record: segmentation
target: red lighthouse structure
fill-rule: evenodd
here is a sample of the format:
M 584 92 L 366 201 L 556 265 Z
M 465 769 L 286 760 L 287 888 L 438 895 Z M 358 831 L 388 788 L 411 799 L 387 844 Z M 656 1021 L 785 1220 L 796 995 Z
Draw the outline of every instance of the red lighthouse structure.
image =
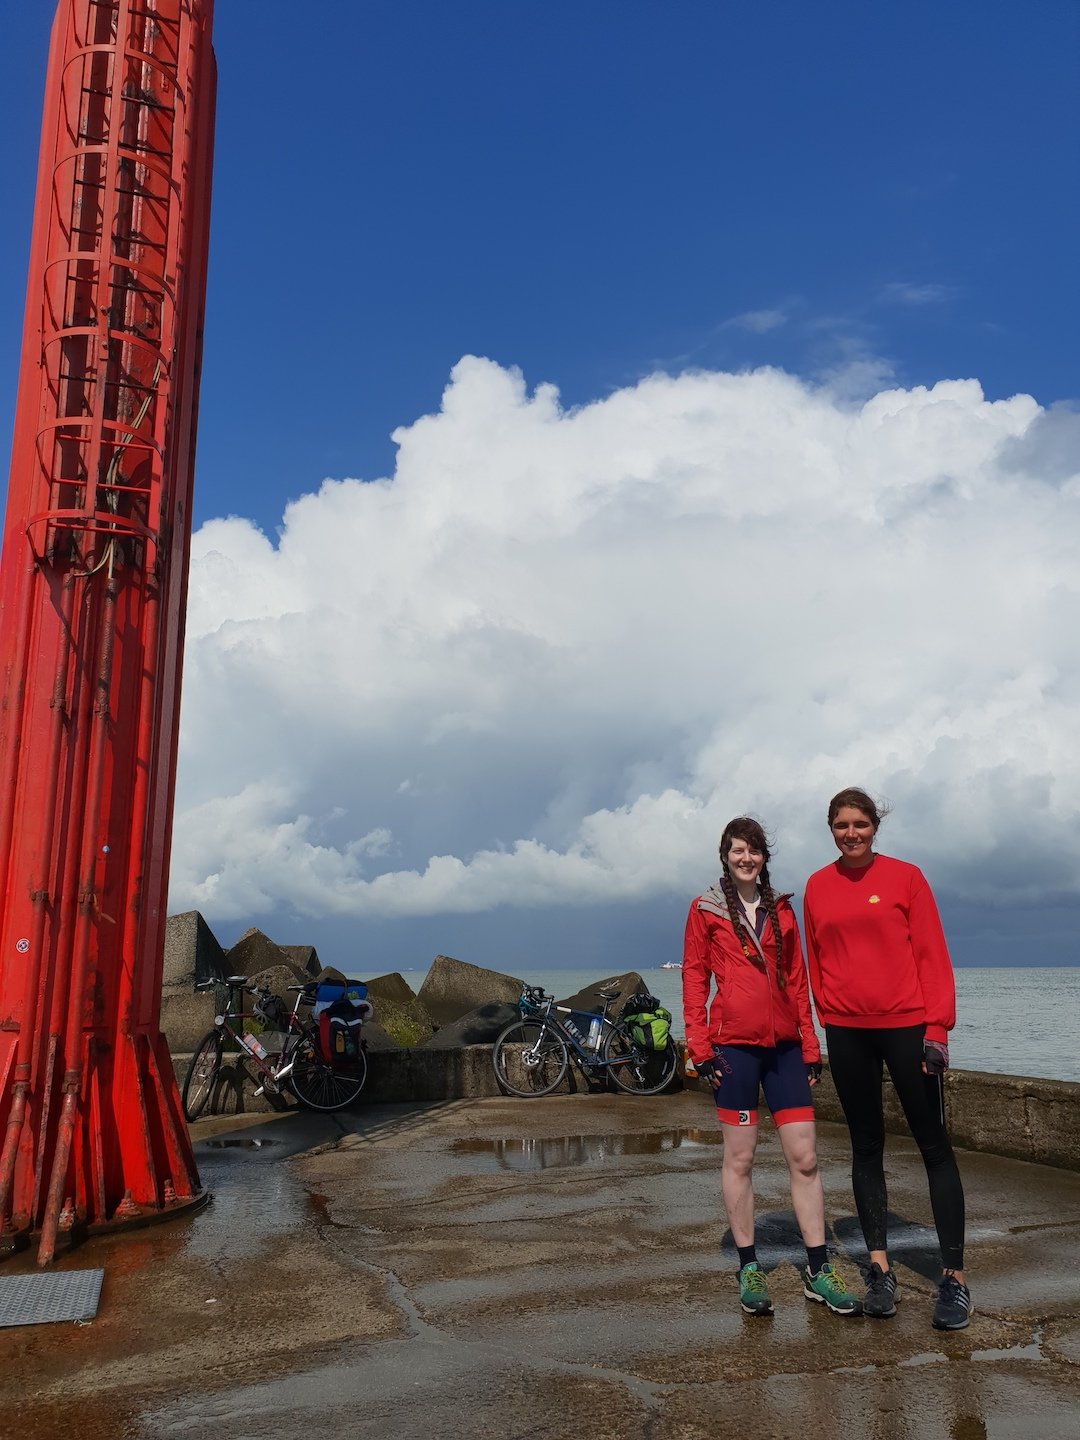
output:
M 202 1192 L 159 1019 L 167 879 L 175 773 L 201 335 L 206 275 L 215 84 L 211 0 L 59 0 L 51 37 L 0 589 L 0 1241 L 39 1234 L 39 1261 L 52 1260 L 59 1230 L 97 1228 L 173 1212 L 200 1202 Z

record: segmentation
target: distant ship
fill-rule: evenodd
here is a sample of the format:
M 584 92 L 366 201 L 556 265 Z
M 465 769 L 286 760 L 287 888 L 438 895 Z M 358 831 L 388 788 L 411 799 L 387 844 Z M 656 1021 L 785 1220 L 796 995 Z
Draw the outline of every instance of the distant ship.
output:
M 659 968 L 666 970 L 682 969 L 682 962 L 664 962 Z

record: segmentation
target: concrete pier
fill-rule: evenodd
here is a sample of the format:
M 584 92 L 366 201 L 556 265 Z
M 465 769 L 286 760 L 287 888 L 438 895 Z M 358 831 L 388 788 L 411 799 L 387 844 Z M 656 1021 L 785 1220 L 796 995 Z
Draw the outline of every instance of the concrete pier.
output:
M 101 1310 L 93 1325 L 0 1331 L 0 1400 L 10 1433 L 37 1440 L 75 1430 L 87 1440 L 204 1436 L 211 1429 L 253 1440 L 301 1435 L 562 1437 L 578 1434 L 632 1440 L 712 1440 L 726 1432 L 763 1438 L 850 1434 L 873 1440 L 975 1440 L 985 1437 L 1074 1437 L 1080 1430 L 1080 1174 L 989 1155 L 960 1153 L 969 1209 L 968 1262 L 976 1313 L 968 1331 L 940 1335 L 929 1326 L 936 1261 L 923 1166 L 909 1141 L 889 1139 L 891 1248 L 904 1296 L 895 1320 L 839 1319 L 804 1300 L 797 1268 L 802 1256 L 775 1134 L 764 1126 L 757 1172 L 759 1250 L 777 1309 L 773 1318 L 752 1320 L 738 1309 L 733 1253 L 718 1206 L 720 1147 L 708 1097 L 689 1090 L 653 1099 L 589 1094 L 531 1102 L 497 1098 L 445 1103 L 363 1104 L 348 1114 L 224 1117 L 194 1126 L 200 1168 L 216 1199 L 205 1214 L 124 1237 L 91 1242 L 61 1262 L 68 1268 L 105 1265 Z M 851 1199 L 846 1131 L 825 1121 L 819 1129 L 830 1233 L 840 1269 L 855 1283 L 862 1251 Z M 11 1257 L 1 1273 L 29 1265 L 27 1257 Z
M 945 1103 L 950 1133 L 958 1146 L 1051 1166 L 1080 1170 L 1080 1084 L 1046 1079 L 951 1070 L 945 1078 Z M 369 1071 L 363 1099 L 367 1104 L 493 1098 L 500 1094 L 491 1064 L 491 1045 L 471 1045 L 442 1049 L 395 1049 L 369 1053 Z M 256 1085 L 240 1060 L 226 1057 L 214 1102 L 216 1109 L 236 1115 L 290 1107 L 292 1097 L 255 1097 Z M 814 1094 L 817 1119 L 842 1122 L 842 1111 L 826 1063 L 822 1079 Z M 886 1130 L 906 1136 L 908 1127 L 887 1076 L 884 1085 Z M 570 1095 L 587 1088 L 575 1066 L 571 1066 L 557 1094 Z M 191 1056 L 174 1055 L 178 1078 L 182 1082 Z M 707 1094 L 703 1081 L 682 1082 Z

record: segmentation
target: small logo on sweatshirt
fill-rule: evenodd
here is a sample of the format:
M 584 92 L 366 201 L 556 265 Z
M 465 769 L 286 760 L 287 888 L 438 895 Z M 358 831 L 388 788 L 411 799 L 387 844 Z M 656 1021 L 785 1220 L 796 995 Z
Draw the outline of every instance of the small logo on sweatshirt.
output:
M 868 904 L 874 905 L 880 903 L 880 897 L 875 894 L 869 897 Z

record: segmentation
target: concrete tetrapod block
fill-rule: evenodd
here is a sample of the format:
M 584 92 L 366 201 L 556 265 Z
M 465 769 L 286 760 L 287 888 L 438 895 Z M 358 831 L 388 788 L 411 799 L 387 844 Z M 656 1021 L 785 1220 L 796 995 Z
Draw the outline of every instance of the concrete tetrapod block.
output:
M 314 978 L 323 968 L 315 947 L 308 945 L 280 945 L 279 947 L 291 965 L 303 972 L 306 978 Z
M 225 953 L 199 911 L 192 911 L 166 917 L 163 970 L 163 987 L 191 987 L 195 984 L 227 975 Z
M 364 1028 L 370 1050 L 381 1050 L 403 1046 L 407 1048 L 423 1043 L 431 1037 L 434 1027 L 430 1014 L 400 974 L 395 972 L 367 980 L 368 997 L 375 1010 L 374 1020 Z
M 614 1001 L 609 1004 L 609 1016 L 617 1019 L 627 998 L 638 991 L 649 991 L 648 987 L 638 972 L 626 972 L 622 974 L 598 980 L 569 997 L 559 1000 L 558 1004 L 572 1009 L 599 1014 L 603 1008 L 603 1002 L 595 992 L 617 986 L 618 993 Z
M 520 1012 L 516 1003 L 495 1002 L 474 1009 L 458 1019 L 441 1027 L 418 1048 L 426 1050 L 449 1049 L 463 1046 L 482 1045 L 491 1046 L 508 1024 L 520 1018 Z
M 253 927 L 245 931 L 238 941 L 226 952 L 226 963 L 229 968 L 227 973 L 252 977 L 270 969 L 288 965 L 289 961 L 283 949 L 257 928 Z
M 181 1054 L 193 1051 L 201 1038 L 212 1026 L 215 1013 L 215 991 L 196 992 L 189 986 L 163 988 L 160 1013 L 160 1026 L 167 1038 L 171 1053 Z
M 419 992 L 418 998 L 437 1026 L 445 1025 L 482 1006 L 502 1002 L 516 1003 L 522 991 L 522 980 L 502 973 L 472 965 L 444 955 L 437 955 L 434 960 Z

